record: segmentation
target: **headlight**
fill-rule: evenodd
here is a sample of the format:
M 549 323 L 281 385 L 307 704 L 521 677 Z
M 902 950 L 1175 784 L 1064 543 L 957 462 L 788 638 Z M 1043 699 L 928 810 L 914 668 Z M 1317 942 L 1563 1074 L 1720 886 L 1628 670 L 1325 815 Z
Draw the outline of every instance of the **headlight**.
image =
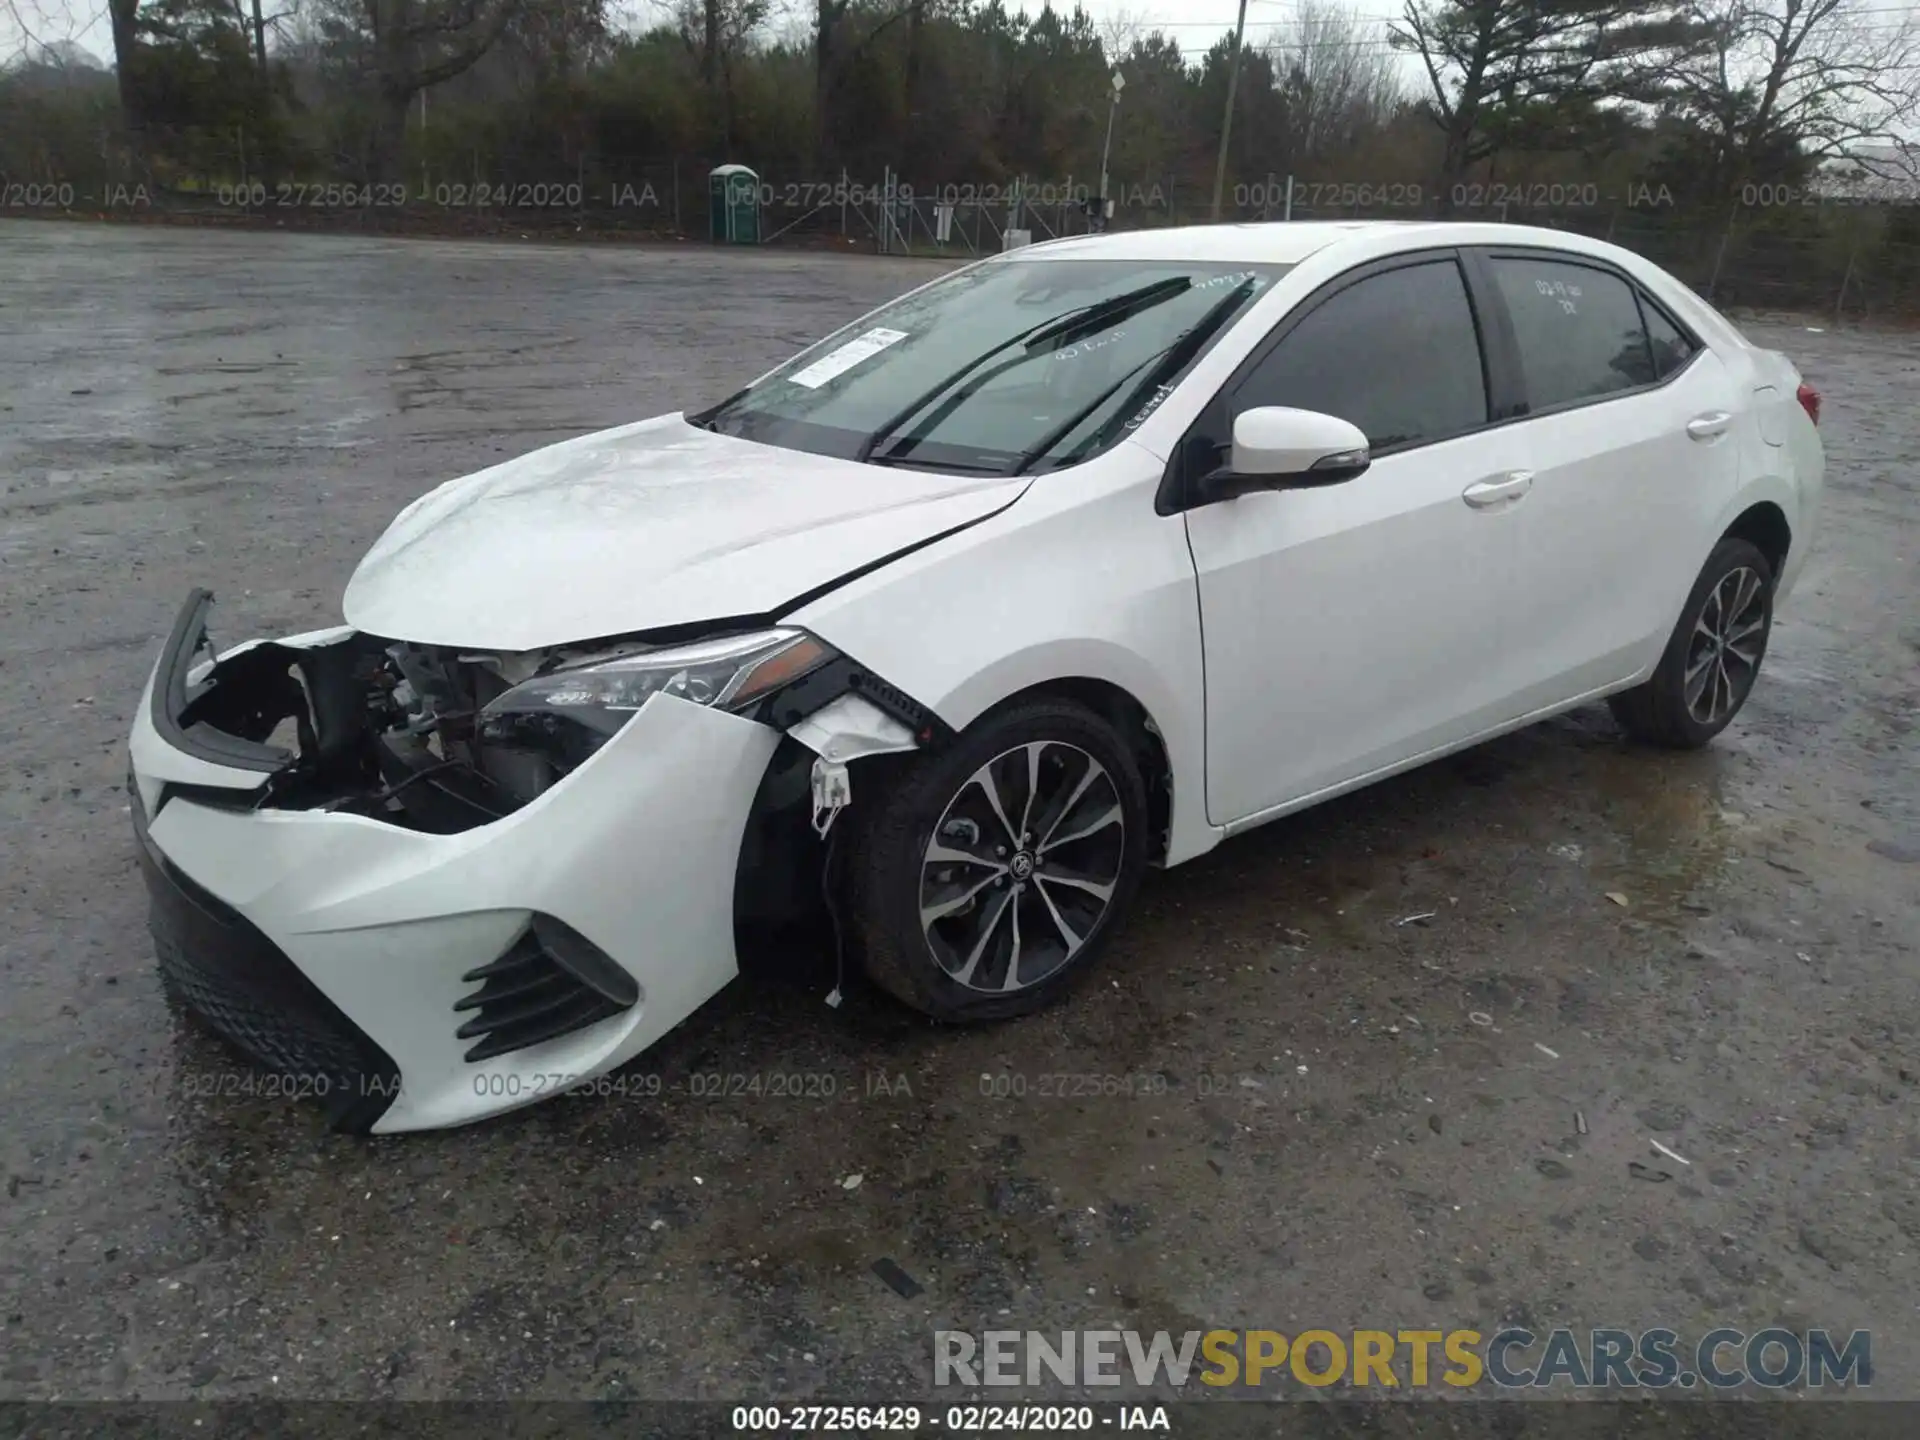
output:
M 836 652 L 803 630 L 773 629 L 666 647 L 534 677 L 501 695 L 481 709 L 479 725 L 482 740 L 542 751 L 566 769 L 579 762 L 623 726 L 654 693 L 665 693 L 698 704 L 737 711 L 834 657 Z

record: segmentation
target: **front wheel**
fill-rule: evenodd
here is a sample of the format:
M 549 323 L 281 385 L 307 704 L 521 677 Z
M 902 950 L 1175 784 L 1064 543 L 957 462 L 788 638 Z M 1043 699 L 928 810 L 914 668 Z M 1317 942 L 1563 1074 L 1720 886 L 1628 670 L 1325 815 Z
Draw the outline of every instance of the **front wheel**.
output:
M 1146 789 L 1132 748 L 1109 721 L 1073 703 L 1038 698 L 993 715 L 944 750 L 912 761 L 863 817 L 854 802 L 855 837 L 846 875 L 851 927 L 866 971 L 880 987 L 917 1009 L 942 1020 L 989 1020 L 1027 1013 L 1052 1002 L 1094 960 L 1133 897 L 1145 865 L 1148 828 Z
M 1775 578 L 1770 563 L 1758 548 L 1744 539 L 1724 538 L 1716 545 L 1693 589 L 1657 668 L 1645 683 L 1609 699 L 1616 720 L 1635 738 L 1672 748 L 1700 748 L 1726 727 L 1751 694 L 1770 636 Z

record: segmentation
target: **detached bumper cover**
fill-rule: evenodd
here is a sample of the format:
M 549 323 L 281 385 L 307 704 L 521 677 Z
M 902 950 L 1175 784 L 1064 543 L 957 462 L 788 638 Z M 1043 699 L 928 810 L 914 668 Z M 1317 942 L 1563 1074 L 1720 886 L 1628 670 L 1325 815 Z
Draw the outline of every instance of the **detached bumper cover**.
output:
M 254 807 L 272 772 L 238 763 L 224 740 L 176 723 L 190 686 L 173 684 L 199 643 L 200 616 L 184 612 L 137 711 L 131 742 L 137 821 L 163 969 L 174 991 L 262 1063 L 294 1074 L 347 1127 L 387 1132 L 454 1126 L 531 1103 L 622 1064 L 673 1028 L 736 975 L 732 909 L 736 860 L 749 807 L 780 734 L 756 722 L 656 694 L 613 739 L 563 782 L 504 819 L 454 835 L 428 835 L 357 815 Z M 469 974 L 524 946 L 538 916 L 559 921 L 631 976 L 639 996 L 631 1005 L 572 1032 L 470 1063 L 472 1008 L 454 1009 L 477 989 Z M 322 632 L 275 643 L 295 650 L 351 633 Z

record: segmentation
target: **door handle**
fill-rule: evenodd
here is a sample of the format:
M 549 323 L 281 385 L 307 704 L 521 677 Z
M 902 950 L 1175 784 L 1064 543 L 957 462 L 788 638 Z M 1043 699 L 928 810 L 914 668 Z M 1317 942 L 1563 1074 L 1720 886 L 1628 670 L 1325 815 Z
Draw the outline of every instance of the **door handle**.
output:
M 1532 471 L 1519 470 L 1484 479 L 1468 486 L 1461 495 L 1467 504 L 1476 508 L 1488 508 L 1510 501 L 1516 501 L 1529 491 L 1535 477 Z
M 1733 417 L 1723 410 L 1702 414 L 1689 421 L 1686 427 L 1689 437 L 1697 441 L 1710 440 L 1723 434 L 1730 426 Z

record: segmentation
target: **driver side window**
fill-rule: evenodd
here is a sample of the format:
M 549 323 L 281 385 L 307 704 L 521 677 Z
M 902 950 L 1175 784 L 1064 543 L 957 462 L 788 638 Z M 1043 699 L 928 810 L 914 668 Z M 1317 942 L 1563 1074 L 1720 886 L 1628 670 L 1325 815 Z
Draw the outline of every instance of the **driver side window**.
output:
M 1487 384 L 1475 320 L 1459 264 L 1448 258 L 1402 266 L 1358 281 L 1336 292 L 1309 312 L 1236 387 L 1229 410 L 1235 414 L 1256 406 L 1282 405 L 1328 413 L 1353 422 L 1366 434 L 1372 451 L 1444 440 L 1485 424 L 1489 416 Z

